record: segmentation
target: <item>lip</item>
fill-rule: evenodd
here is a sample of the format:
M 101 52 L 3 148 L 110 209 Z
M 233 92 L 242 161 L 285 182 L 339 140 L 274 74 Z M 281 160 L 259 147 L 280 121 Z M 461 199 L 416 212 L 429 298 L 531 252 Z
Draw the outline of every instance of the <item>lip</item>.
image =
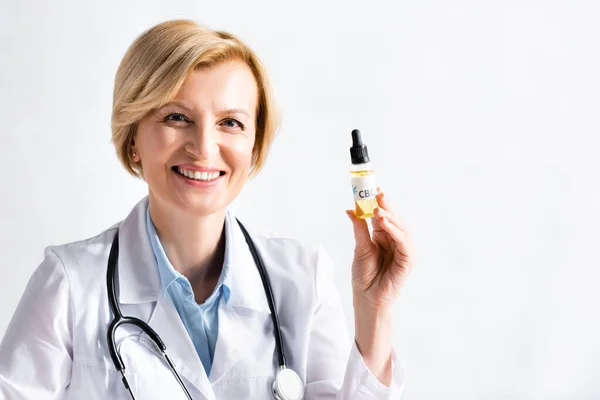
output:
M 224 170 L 210 166 L 201 166 L 190 164 L 180 164 L 182 165 L 177 165 L 174 167 L 183 169 L 203 172 L 225 172 Z

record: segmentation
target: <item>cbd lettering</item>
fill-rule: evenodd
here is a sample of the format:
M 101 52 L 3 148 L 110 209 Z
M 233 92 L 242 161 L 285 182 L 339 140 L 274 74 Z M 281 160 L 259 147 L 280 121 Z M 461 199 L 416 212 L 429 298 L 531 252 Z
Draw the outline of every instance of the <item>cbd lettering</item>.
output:
M 377 190 L 375 189 L 368 189 L 366 190 L 360 190 L 358 193 L 358 194 L 361 199 L 368 199 L 374 197 L 376 197 L 377 193 Z

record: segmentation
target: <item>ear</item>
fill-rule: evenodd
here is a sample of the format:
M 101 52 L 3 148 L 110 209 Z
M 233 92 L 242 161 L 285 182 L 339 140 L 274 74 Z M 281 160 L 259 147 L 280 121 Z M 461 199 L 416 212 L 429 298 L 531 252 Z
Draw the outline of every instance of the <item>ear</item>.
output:
M 139 152 L 135 144 L 135 140 L 133 140 L 131 145 L 129 149 L 131 159 L 134 163 L 138 163 L 140 161 L 140 157 Z
M 136 140 L 138 133 L 138 131 L 139 123 L 135 123 L 134 125 L 129 128 L 132 130 L 131 141 L 129 148 L 129 155 L 131 158 L 132 162 L 137 163 L 141 161 L 140 153 L 136 145 Z

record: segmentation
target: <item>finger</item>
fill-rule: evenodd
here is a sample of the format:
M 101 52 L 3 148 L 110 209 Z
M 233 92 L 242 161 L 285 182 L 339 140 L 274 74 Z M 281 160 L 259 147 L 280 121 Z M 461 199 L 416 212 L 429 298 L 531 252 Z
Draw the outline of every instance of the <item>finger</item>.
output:
M 378 192 L 376 196 L 376 197 L 378 205 L 383 208 L 390 212 L 395 214 L 395 212 L 391 204 L 388 200 L 385 194 L 380 187 L 377 188 Z
M 355 240 L 357 245 L 365 245 L 363 244 L 371 243 L 371 239 L 369 230 L 367 222 L 365 219 L 361 219 L 356 216 L 355 210 L 346 210 L 346 213 L 350 219 L 353 225 Z
M 378 216 L 377 207 L 374 211 L 374 215 L 372 219 L 371 217 L 371 222 L 373 231 L 381 231 L 383 230 L 379 222 L 380 218 Z
M 375 216 L 381 216 L 385 218 L 399 229 L 400 229 L 406 233 L 404 234 L 408 234 L 406 228 L 396 215 L 384 208 L 380 206 L 380 207 L 376 208 L 374 212 Z
M 378 188 L 378 193 L 376 197 L 377 202 L 378 206 L 384 209 L 393 215 L 393 222 L 397 225 L 399 229 L 406 230 L 406 226 L 404 222 L 394 210 L 391 204 L 388 200 L 381 188 Z
M 391 238 L 394 242 L 398 251 L 402 254 L 406 256 L 411 255 L 411 247 L 410 240 L 406 234 L 392 223 L 386 218 L 382 216 L 376 218 L 381 229 L 385 231 Z

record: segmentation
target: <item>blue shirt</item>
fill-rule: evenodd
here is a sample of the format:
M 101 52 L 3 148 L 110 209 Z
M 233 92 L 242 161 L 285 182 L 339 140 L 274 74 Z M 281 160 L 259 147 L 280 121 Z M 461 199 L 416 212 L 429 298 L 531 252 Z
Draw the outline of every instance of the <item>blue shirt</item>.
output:
M 146 220 L 148 233 L 155 258 L 157 262 L 162 290 L 171 298 L 188 333 L 208 376 L 211 369 L 218 332 L 218 307 L 221 299 L 227 304 L 230 295 L 231 281 L 229 274 L 229 264 L 231 249 L 230 239 L 231 237 L 230 218 L 226 215 L 225 226 L 226 247 L 224 263 L 219 280 L 213 292 L 202 305 L 196 303 L 191 285 L 186 277 L 173 268 L 165 253 L 150 216 L 149 207 L 146 212 Z

